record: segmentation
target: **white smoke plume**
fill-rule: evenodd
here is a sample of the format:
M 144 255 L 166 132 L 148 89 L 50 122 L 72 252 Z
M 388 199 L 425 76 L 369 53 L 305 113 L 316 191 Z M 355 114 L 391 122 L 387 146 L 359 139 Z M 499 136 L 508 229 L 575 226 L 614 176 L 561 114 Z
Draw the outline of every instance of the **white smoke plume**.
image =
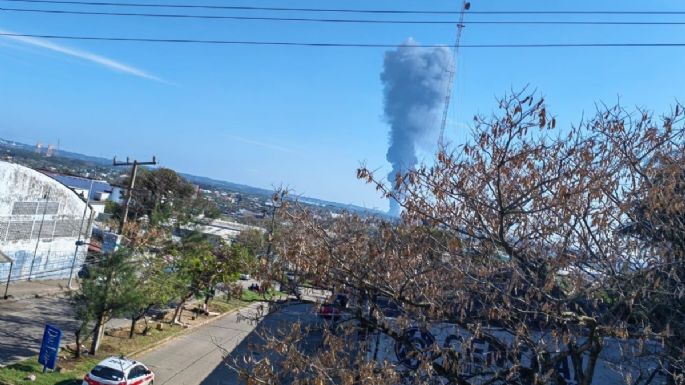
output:
M 413 39 L 409 39 L 395 50 L 385 52 L 384 69 L 381 75 L 384 89 L 384 118 L 390 126 L 389 145 L 386 158 L 392 165 L 392 170 L 388 176 L 390 183 L 394 185 L 397 173 L 403 173 L 414 168 L 418 161 L 417 150 L 429 143 L 433 146 L 437 143 L 439 132 L 439 124 L 438 119 L 444 107 L 447 85 L 453 65 L 453 61 L 450 50 L 446 47 L 432 48 L 417 47 Z M 391 198 L 389 214 L 396 216 L 401 212 L 397 202 Z

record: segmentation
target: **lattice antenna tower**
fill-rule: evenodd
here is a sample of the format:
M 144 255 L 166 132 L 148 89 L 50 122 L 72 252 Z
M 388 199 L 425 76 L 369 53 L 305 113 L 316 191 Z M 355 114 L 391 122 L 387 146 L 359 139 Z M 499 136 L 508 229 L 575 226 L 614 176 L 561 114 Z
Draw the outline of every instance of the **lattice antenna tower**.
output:
M 457 69 L 457 61 L 462 33 L 465 26 L 463 23 L 465 14 L 470 8 L 470 2 L 466 1 L 462 6 L 456 32 L 455 43 L 452 48 L 453 54 L 453 66 L 450 71 L 449 76 L 449 80 L 447 86 L 447 91 L 445 97 L 445 101 L 441 123 L 439 139 L 438 145 L 440 150 L 443 150 L 444 146 L 444 133 L 447 121 L 448 113 L 453 91 L 453 85 Z

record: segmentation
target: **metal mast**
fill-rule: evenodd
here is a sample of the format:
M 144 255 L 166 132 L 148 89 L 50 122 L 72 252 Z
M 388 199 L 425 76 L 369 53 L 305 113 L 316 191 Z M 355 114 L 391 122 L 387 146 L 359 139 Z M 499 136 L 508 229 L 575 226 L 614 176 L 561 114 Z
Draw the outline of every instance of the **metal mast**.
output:
M 444 133 L 446 125 L 449 107 L 453 89 L 453 85 L 457 68 L 457 61 L 462 33 L 465 26 L 463 23 L 465 12 L 470 9 L 470 2 L 465 1 L 462 7 L 458 24 L 454 46 L 452 47 L 454 64 L 450 71 L 448 84 L 447 85 L 447 91 L 445 97 L 445 103 L 441 123 L 439 140 L 438 144 L 441 151 L 444 147 Z

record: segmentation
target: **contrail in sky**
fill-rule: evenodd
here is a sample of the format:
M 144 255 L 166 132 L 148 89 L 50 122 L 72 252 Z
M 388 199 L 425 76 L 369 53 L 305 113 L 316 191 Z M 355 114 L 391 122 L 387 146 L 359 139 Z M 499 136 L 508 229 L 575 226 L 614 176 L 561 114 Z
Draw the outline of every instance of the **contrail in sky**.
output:
M 33 46 L 42 48 L 91 62 L 105 67 L 111 70 L 124 73 L 146 79 L 164 83 L 168 83 L 167 81 L 139 69 L 100 55 L 89 52 L 66 47 L 49 41 L 37 38 L 18 36 L 2 36 L 5 38 Z M 0 33 L 12 33 L 12 32 L 0 29 Z

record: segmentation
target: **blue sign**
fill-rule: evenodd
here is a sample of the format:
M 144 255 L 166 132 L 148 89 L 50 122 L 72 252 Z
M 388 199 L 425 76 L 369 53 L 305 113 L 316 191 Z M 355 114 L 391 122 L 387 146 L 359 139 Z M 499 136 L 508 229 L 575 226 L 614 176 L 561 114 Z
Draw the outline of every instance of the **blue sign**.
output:
M 54 370 L 56 366 L 60 346 L 60 342 L 62 334 L 62 331 L 56 327 L 46 324 L 38 360 L 38 362 L 44 366 L 44 369 L 47 368 Z
M 115 233 L 111 232 L 103 232 L 102 252 L 105 254 L 113 253 L 117 250 L 121 242 L 121 236 Z

